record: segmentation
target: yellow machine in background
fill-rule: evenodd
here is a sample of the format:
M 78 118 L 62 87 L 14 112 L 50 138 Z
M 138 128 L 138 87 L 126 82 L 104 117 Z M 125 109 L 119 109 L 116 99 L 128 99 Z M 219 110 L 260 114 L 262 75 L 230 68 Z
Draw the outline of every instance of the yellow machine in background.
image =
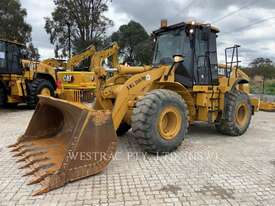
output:
M 94 46 L 92 45 L 91 45 L 83 51 L 78 54 L 73 55 L 72 57 L 67 60 L 68 61 L 52 58 L 46 59 L 41 62 L 41 63 L 46 64 L 53 67 L 60 68 L 62 69 L 60 70 L 74 70 L 85 60 L 91 57 L 95 54 L 96 50 Z
M 256 105 L 256 103 L 259 111 L 271 112 L 275 112 L 275 102 L 273 102 L 264 98 L 264 94 L 263 96 L 262 94 L 260 98 L 258 94 L 257 97 L 253 97 L 251 101 Z
M 115 68 L 118 64 L 118 56 L 119 48 L 117 43 L 114 43 L 112 46 L 101 51 L 96 52 L 94 48 L 95 47 L 91 47 L 93 52 L 89 52 L 81 54 L 78 59 L 82 59 L 81 60 L 89 58 L 91 59 L 90 67 L 85 71 L 70 71 L 58 72 L 57 79 L 57 94 L 58 98 L 74 102 L 83 103 L 90 103 L 94 100 L 95 96 L 95 88 L 96 88 L 94 68 L 98 67 L 104 64 L 104 60 L 111 58 L 111 63 Z M 70 61 L 67 65 L 72 65 L 70 62 L 77 62 L 75 61 Z M 108 65 L 108 59 L 107 62 Z
M 75 55 L 66 61 L 56 59 L 52 58 L 41 61 L 42 62 L 37 61 L 27 60 L 23 58 L 23 53 L 25 49 L 24 45 L 19 43 L 5 40 L 0 40 L 0 106 L 7 105 L 15 105 L 19 103 L 26 103 L 30 108 L 34 108 L 38 100 L 37 95 L 51 96 L 55 96 L 57 87 L 59 82 L 57 78 L 57 72 L 77 70 L 77 67 L 85 60 L 92 57 L 95 54 L 96 50 L 94 46 L 89 47 L 81 53 Z M 79 82 L 87 82 L 82 85 L 82 83 L 75 86 L 80 90 L 90 88 L 94 89 L 93 74 L 89 72 L 75 72 L 76 79 L 80 78 Z M 59 89 L 57 93 L 60 97 L 70 100 L 74 99 L 66 95 L 67 93 L 63 94 Z M 78 93 L 78 97 L 83 94 Z
M 271 112 L 275 112 L 275 102 L 272 102 L 260 101 L 259 109 L 262 111 Z
M 51 66 L 51 67 L 62 68 L 62 69 L 66 67 L 66 62 L 67 61 L 58 59 L 52 58 L 48 58 L 50 59 L 46 59 L 42 61 L 41 62 L 41 63 Z
M 47 64 L 35 61 L 28 60 L 24 60 L 23 52 L 25 48 L 25 46 L 16 42 L 9 41 L 0 39 L 0 106 L 12 104 L 12 105 L 20 103 L 26 103 L 30 108 L 34 108 L 38 100 L 37 95 L 41 94 L 47 96 L 54 96 L 56 87 L 55 85 L 56 77 L 56 72 L 55 68 Z
M 65 65 L 66 70 L 71 70 L 69 71 L 76 70 L 76 67 L 85 60 L 92 57 L 96 52 L 96 48 L 92 45 L 91 45 L 83 51 L 78 54 L 75 55 L 69 59 Z M 81 68 L 82 70 L 84 69 L 82 68 Z
M 16 154 L 24 164 L 22 168 L 26 167 L 30 169 L 26 174 L 35 176 L 29 184 L 40 183 L 43 188 L 34 193 L 36 195 L 41 194 L 62 186 L 66 183 L 99 173 L 107 166 L 115 153 L 118 141 L 116 132 L 122 134 L 131 129 L 139 144 L 144 151 L 155 154 L 166 154 L 177 149 L 182 143 L 192 122 L 203 121 L 216 126 L 218 132 L 232 136 L 240 136 L 248 130 L 253 113 L 258 109 L 249 96 L 249 78 L 238 67 L 238 46 L 227 48 L 226 53 L 232 52 L 233 58 L 226 58 L 226 68 L 219 68 L 217 60 L 217 51 L 216 40 L 219 30 L 211 25 L 192 22 L 168 26 L 166 22 L 162 22 L 162 27 L 153 33 L 155 40 L 153 66 L 133 67 L 119 65 L 114 61 L 112 67 L 107 68 L 100 64 L 92 67 L 95 74 L 96 90 L 96 101 L 93 108 L 84 105 L 48 97 L 40 97 L 39 104 L 24 135 L 19 138 L 16 144 L 11 146 Z M 103 58 L 98 58 L 100 63 Z M 75 158 L 71 158 L 73 154 Z

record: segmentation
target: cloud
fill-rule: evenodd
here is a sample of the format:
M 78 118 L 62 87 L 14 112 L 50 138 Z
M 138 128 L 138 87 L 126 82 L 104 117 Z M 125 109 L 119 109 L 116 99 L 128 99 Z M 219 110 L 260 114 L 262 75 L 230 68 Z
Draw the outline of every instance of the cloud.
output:
M 49 58 L 50 57 L 54 57 L 54 51 L 53 46 L 50 42 L 49 37 L 45 31 L 44 27 L 45 23 L 44 17 L 49 16 L 50 16 L 52 11 L 53 11 L 54 7 L 53 1 L 49 0 L 44 1 L 30 0 L 22 0 L 21 2 L 23 7 L 27 9 L 28 16 L 27 17 L 26 21 L 30 24 L 32 25 L 32 37 L 34 45 L 34 46 L 38 48 L 41 56 L 41 59 Z
M 224 58 L 224 48 L 236 44 L 241 44 L 240 55 L 244 60 L 244 64 L 247 64 L 254 58 L 262 56 L 272 58 L 275 62 L 275 49 L 274 45 L 275 27 L 274 28 L 275 19 L 264 22 L 238 31 L 238 29 L 252 24 L 260 20 L 275 16 L 275 0 L 260 1 L 256 0 L 165 0 L 113 0 L 106 15 L 114 21 L 115 25 L 107 32 L 109 34 L 118 29 L 120 25 L 128 23 L 132 19 L 141 23 L 149 33 L 158 28 L 160 24 L 160 20 L 164 18 L 168 19 L 169 24 L 177 23 L 183 21 L 194 19 L 210 23 L 219 20 L 216 24 L 221 30 L 218 40 L 219 59 L 222 61 Z M 23 7 L 27 8 L 28 14 L 27 20 L 33 27 L 33 39 L 36 46 L 43 50 L 42 57 L 48 57 L 53 56 L 53 48 L 49 41 L 49 36 L 45 33 L 44 26 L 44 17 L 50 15 L 54 8 L 54 5 L 51 0 L 44 1 L 30 0 L 22 0 Z M 221 20 L 222 17 L 235 11 L 235 13 Z
M 224 58 L 224 48 L 238 44 L 242 46 L 240 50 L 240 56 L 242 56 L 243 64 L 247 64 L 253 59 L 260 56 L 269 57 L 275 61 L 275 47 L 272 48 L 270 45 L 274 45 L 275 27 L 274 28 L 275 19 L 271 20 L 249 27 L 245 28 L 248 25 L 250 25 L 262 19 L 266 19 L 275 15 L 275 1 L 271 0 L 264 1 L 250 0 L 192 0 L 194 1 L 186 0 L 163 0 L 159 1 L 151 0 L 133 0 L 130 4 L 128 0 L 114 0 L 113 6 L 118 14 L 122 13 L 129 16 L 129 18 L 138 21 L 144 25 L 149 33 L 158 27 L 161 19 L 164 18 L 168 19 L 171 24 L 186 20 L 193 19 L 209 23 L 219 20 L 217 24 L 221 31 L 219 35 L 218 42 L 219 59 L 223 62 Z M 242 27 L 245 29 L 238 31 Z M 228 18 L 224 16 L 229 15 Z

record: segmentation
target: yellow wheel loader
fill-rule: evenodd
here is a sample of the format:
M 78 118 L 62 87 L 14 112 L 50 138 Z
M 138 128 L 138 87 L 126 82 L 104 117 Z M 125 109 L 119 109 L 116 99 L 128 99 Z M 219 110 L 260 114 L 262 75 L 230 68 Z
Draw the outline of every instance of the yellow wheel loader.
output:
M 131 128 L 138 142 L 144 151 L 156 154 L 165 154 L 173 151 L 179 147 L 186 136 L 189 125 L 196 121 L 201 121 L 216 125 L 217 131 L 230 136 L 238 136 L 244 134 L 248 128 L 253 114 L 258 108 L 252 104 L 249 95 L 249 78 L 238 67 L 238 45 L 226 50 L 231 55 L 233 60 L 226 61 L 226 67 L 218 67 L 216 41 L 219 30 L 213 26 L 194 22 L 188 23 L 183 22 L 175 25 L 162 24 L 161 28 L 153 33 L 155 40 L 155 48 L 153 66 L 131 67 L 120 65 L 107 68 L 100 66 L 94 68 L 96 83 L 96 101 L 93 108 L 49 97 L 41 97 L 38 106 L 24 135 L 19 138 L 15 144 L 11 146 L 13 152 L 19 157 L 18 161 L 22 164 L 21 168 L 28 168 L 26 174 L 35 176 L 29 184 L 40 183 L 43 187 L 33 194 L 37 195 L 58 188 L 69 182 L 99 173 L 108 165 L 116 151 L 117 141 L 116 131 L 120 128 L 125 132 Z
M 89 103 L 93 102 L 95 95 L 95 90 L 96 86 L 94 68 L 95 68 L 103 64 L 103 61 L 111 58 L 111 62 L 108 62 L 115 67 L 118 65 L 118 58 L 119 48 L 117 43 L 115 43 L 111 46 L 101 51 L 95 51 L 95 49 L 91 50 L 94 52 L 87 53 L 79 56 L 78 61 L 70 61 L 67 65 L 76 65 L 76 62 L 80 62 L 79 60 L 83 61 L 85 59 L 90 58 L 90 64 L 89 68 L 73 69 L 69 71 L 58 72 L 57 77 L 57 89 L 56 91 L 58 98 L 63 99 L 69 101 L 80 103 Z M 76 66 L 70 66 L 70 68 L 74 68 Z M 74 62 L 74 64 L 71 63 Z
M 275 102 L 262 101 L 261 99 L 260 104 L 259 108 L 261 110 L 259 111 L 271 112 L 275 112 Z
M 29 60 L 24 59 L 23 55 L 25 48 L 25 46 L 16 42 L 9 41 L 0 39 L 0 106 L 9 105 L 15 105 L 19 103 L 26 103 L 30 108 L 34 108 L 38 100 L 37 95 L 54 96 L 56 87 L 55 85 L 56 77 L 56 72 L 55 68 L 47 64 Z
M 77 67 L 86 59 L 91 57 L 95 54 L 96 50 L 94 46 L 90 46 L 82 52 L 71 57 L 67 62 L 62 60 L 54 59 L 47 59 L 40 62 L 29 60 L 23 58 L 25 47 L 25 45 L 10 41 L 0 39 L 0 106 L 9 105 L 16 105 L 19 103 L 26 103 L 30 108 L 34 108 L 38 101 L 37 95 L 51 96 L 55 96 L 57 92 L 59 98 L 64 97 L 57 88 L 58 85 L 57 72 L 77 70 Z M 85 86 L 94 89 L 95 82 L 91 81 L 94 75 L 90 73 L 86 74 L 80 72 L 86 82 Z M 69 97 L 65 96 L 66 100 L 71 100 Z M 78 84 L 78 89 L 82 89 Z
M 79 53 L 74 55 L 66 61 L 64 60 L 52 58 L 46 59 L 41 62 L 41 63 L 46 64 L 53 67 L 60 68 L 60 70 L 67 70 L 65 71 L 77 70 L 77 67 L 85 60 L 89 58 L 95 54 L 96 50 L 94 46 L 92 45 L 91 45 L 83 51 Z

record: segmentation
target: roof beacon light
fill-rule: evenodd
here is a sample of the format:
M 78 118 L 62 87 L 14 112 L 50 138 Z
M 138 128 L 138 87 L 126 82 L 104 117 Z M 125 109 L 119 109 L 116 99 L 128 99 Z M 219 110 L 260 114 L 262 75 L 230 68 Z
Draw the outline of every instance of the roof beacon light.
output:
M 161 28 L 166 28 L 168 25 L 168 20 L 166 19 L 162 19 L 161 22 Z

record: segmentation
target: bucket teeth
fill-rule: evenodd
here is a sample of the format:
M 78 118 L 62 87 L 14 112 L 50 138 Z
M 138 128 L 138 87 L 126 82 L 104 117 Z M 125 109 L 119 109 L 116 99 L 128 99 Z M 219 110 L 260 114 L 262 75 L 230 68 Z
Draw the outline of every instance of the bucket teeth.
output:
M 19 145 L 15 146 L 15 148 L 11 150 L 11 152 L 15 152 L 20 150 L 21 149 L 28 147 L 32 145 L 31 143 L 27 144 L 26 143 L 24 144 L 20 143 L 22 144 L 17 144 Z
M 28 158 L 24 157 L 22 158 L 21 158 L 17 160 L 16 159 L 16 163 L 22 162 L 26 159 Z
M 40 189 L 36 191 L 32 194 L 33 196 L 40 195 L 44 193 L 45 193 L 49 192 L 49 188 L 47 187 Z
M 36 158 L 30 161 L 26 164 L 20 167 L 19 168 L 19 169 L 23 169 L 28 167 L 34 164 L 35 163 L 46 160 L 50 159 L 47 157 L 39 157 L 41 158 Z
M 11 152 L 15 152 L 19 151 L 20 147 L 15 147 L 15 148 L 11 150 Z
M 32 143 L 16 143 L 16 144 L 8 146 L 8 148 L 15 148 L 10 151 L 13 152 L 17 151 L 22 148 L 32 146 Z
M 11 152 L 15 152 L 20 150 L 23 146 L 22 144 L 18 144 L 17 146 L 10 147 L 14 149 L 11 150 Z
M 36 168 L 22 175 L 23 177 L 28 176 L 33 174 L 37 171 L 39 170 Z
M 34 149 L 35 148 L 30 149 L 32 148 L 26 148 L 28 149 L 23 149 L 19 152 L 16 154 L 12 156 L 15 157 L 21 156 L 27 152 L 33 151 Z
M 45 150 L 40 150 L 40 151 L 28 153 L 26 154 L 21 158 L 16 161 L 19 162 L 20 162 L 24 161 L 29 158 L 32 157 L 45 154 L 48 152 Z
M 48 176 L 54 174 L 51 172 L 46 172 L 40 176 L 36 178 L 31 180 L 31 181 L 26 184 L 29 185 L 30 185 L 39 183 L 43 180 Z
M 53 166 L 55 164 L 51 163 L 47 163 L 49 164 L 43 164 L 36 167 L 30 171 L 24 174 L 23 176 L 28 176 L 33 174 L 39 170 L 42 169 L 47 169 Z
M 18 143 L 14 143 L 16 144 L 9 145 L 8 148 L 11 148 L 16 147 L 20 144 Z
M 12 157 L 17 157 L 22 155 L 19 154 L 16 154 L 12 155 Z

